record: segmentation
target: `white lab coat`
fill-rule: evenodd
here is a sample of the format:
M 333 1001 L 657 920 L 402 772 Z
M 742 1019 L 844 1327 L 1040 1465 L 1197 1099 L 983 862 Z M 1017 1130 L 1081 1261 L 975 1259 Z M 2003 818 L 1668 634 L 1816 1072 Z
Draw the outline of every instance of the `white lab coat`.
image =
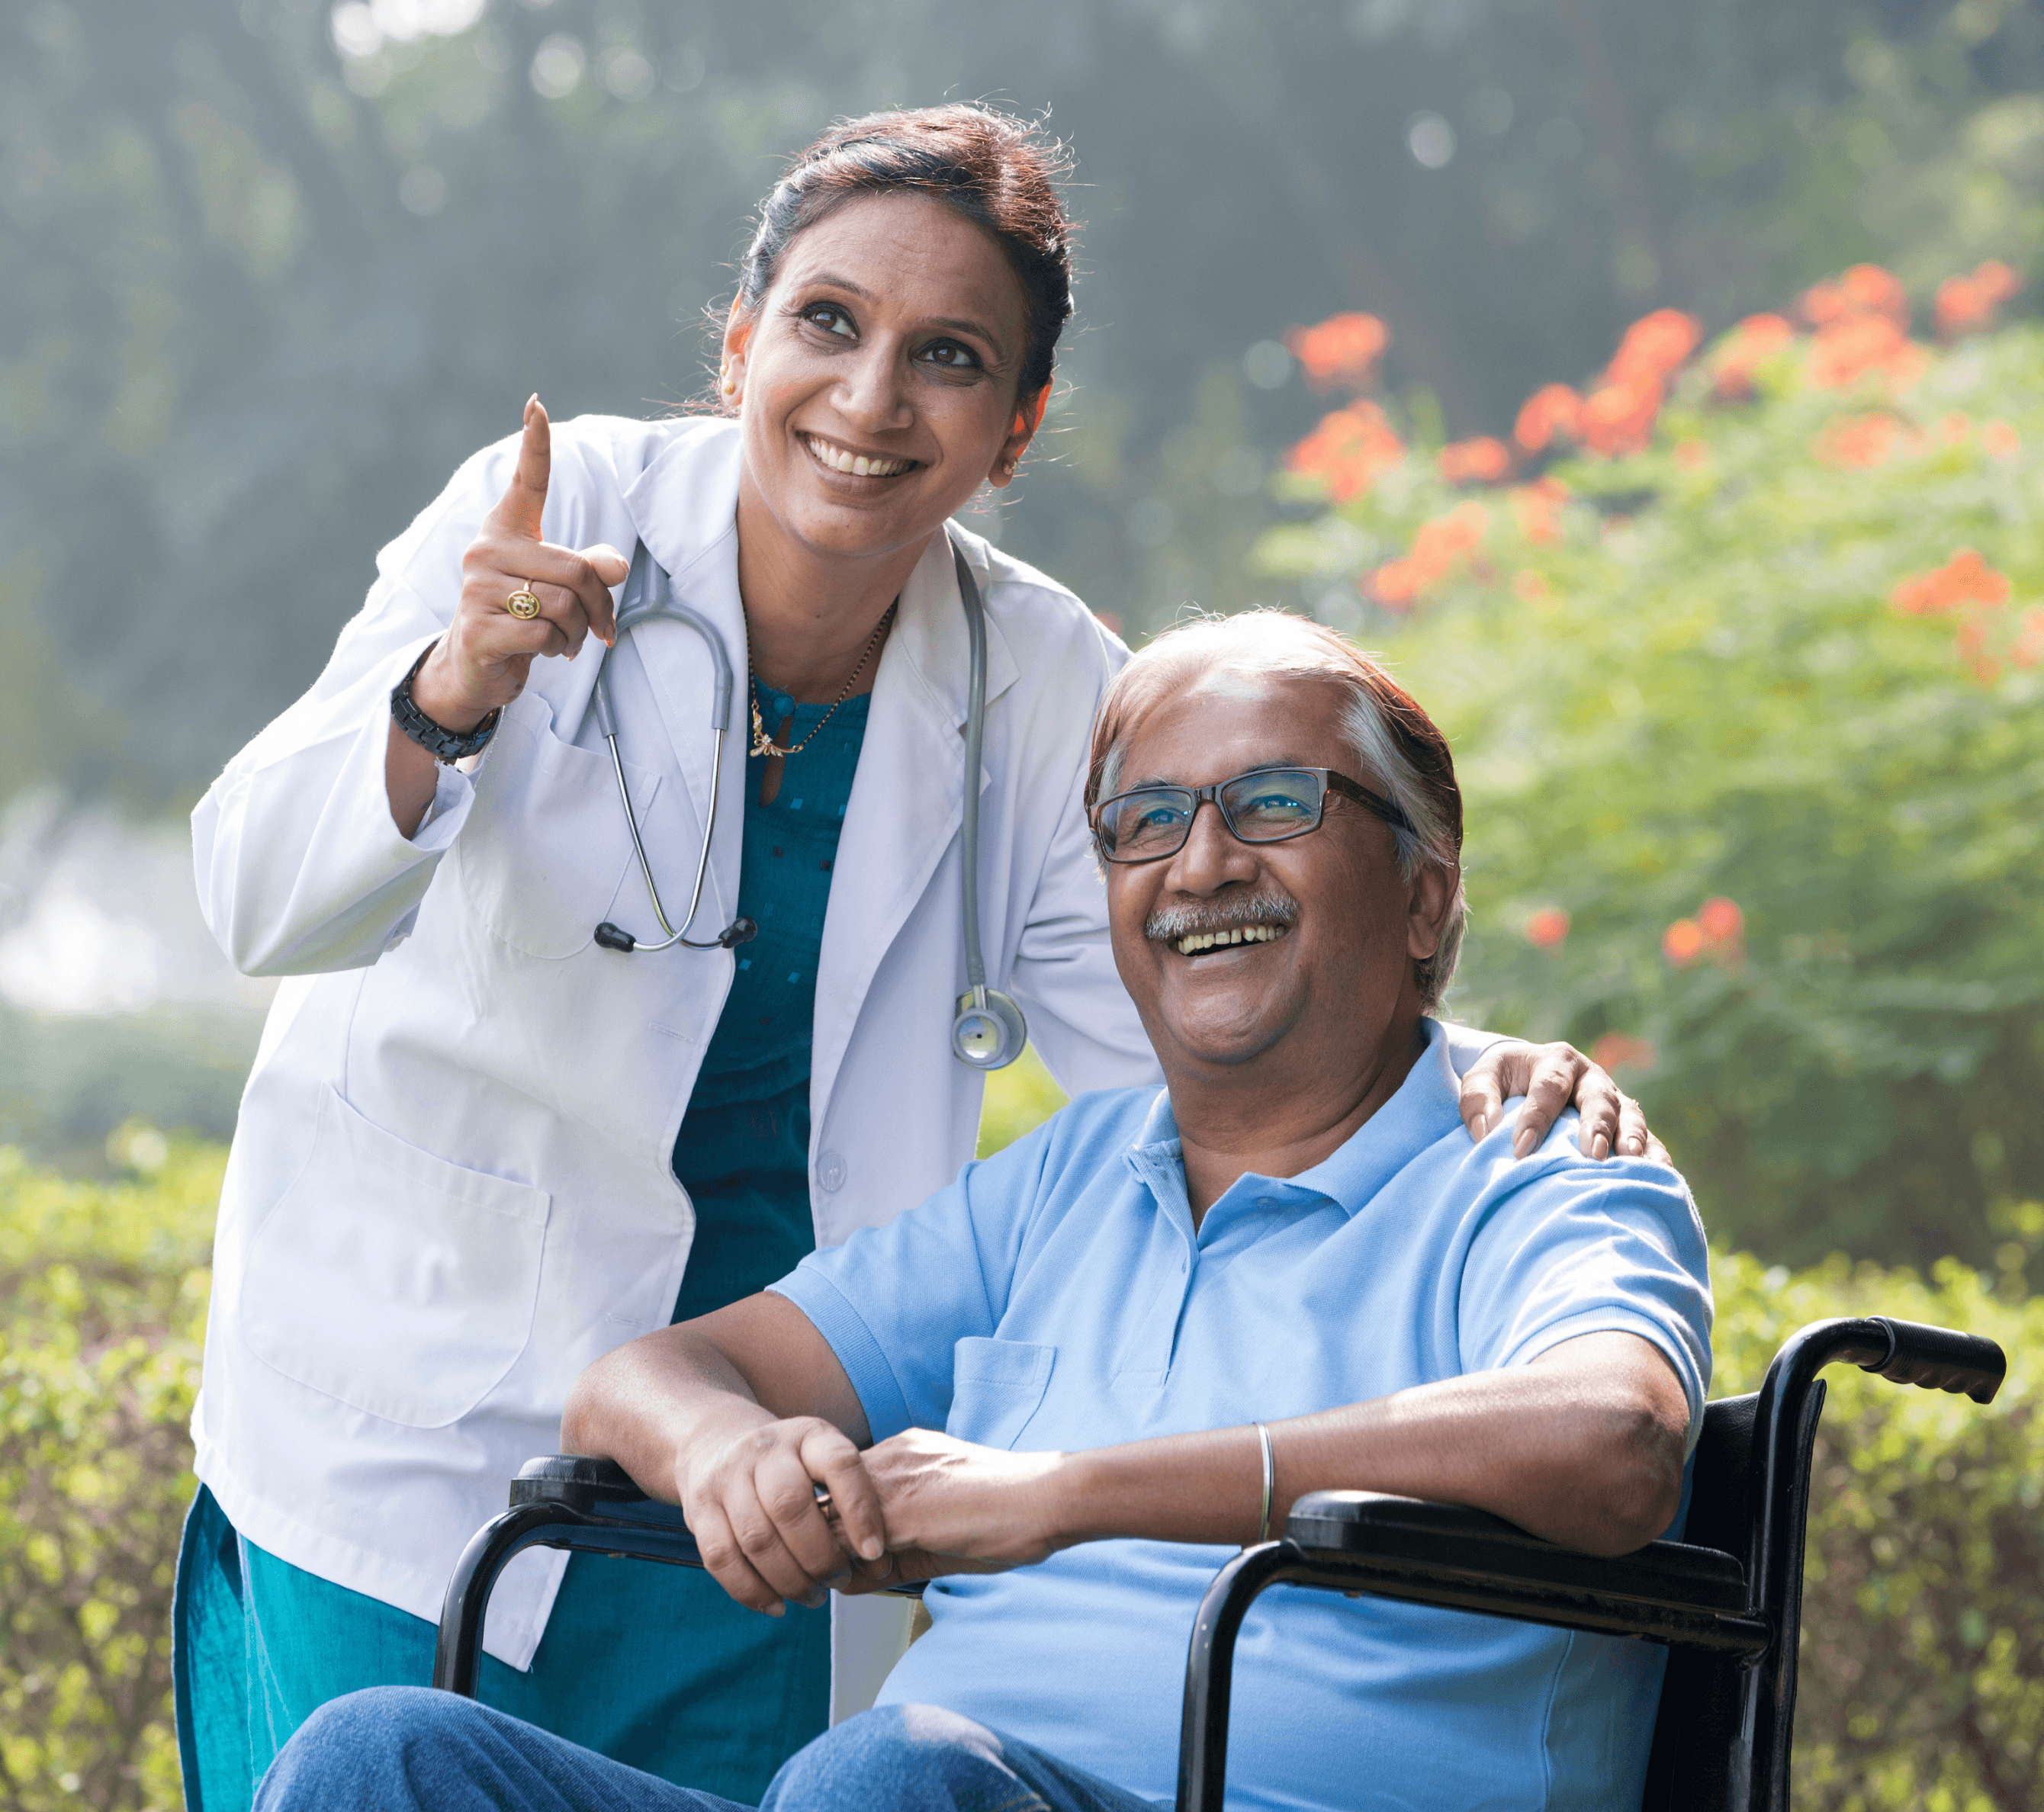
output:
M 410 841 L 394 828 L 383 783 L 390 691 L 452 616 L 462 555 L 513 470 L 515 438 L 479 453 L 378 559 L 378 577 L 316 685 L 232 761 L 193 815 L 197 885 L 209 925 L 241 970 L 283 977 L 248 1086 L 221 1201 L 202 1394 L 194 1419 L 198 1472 L 247 1538 L 297 1566 L 432 1620 L 463 1543 L 505 1504 L 507 1481 L 526 1457 L 554 1450 L 567 1390 L 594 1359 L 667 1321 L 688 1261 L 694 1216 L 670 1167 L 672 1146 L 735 966 L 728 951 L 617 954 L 592 942 L 599 920 L 656 935 L 590 702 L 600 643 L 573 660 L 541 659 L 472 774 L 444 767 L 428 821 Z M 909 579 L 881 661 L 831 889 L 816 983 L 809 1175 L 818 1245 L 887 1220 L 948 1182 L 974 1149 L 983 1078 L 951 1056 L 948 1032 L 964 977 L 960 875 L 967 633 L 948 547 L 938 536 Z M 1033 1043 L 1068 1091 L 1155 1082 L 1158 1069 L 1113 966 L 1082 801 L 1093 715 L 1125 651 L 1068 591 L 966 535 L 986 604 L 989 659 L 979 882 L 989 980 L 1024 1004 Z M 646 546 L 745 670 L 746 633 L 736 577 L 738 434 L 724 421 L 585 418 L 556 427 L 544 532 L 555 543 Z M 686 904 L 705 816 L 713 750 L 709 662 L 692 630 L 670 622 L 635 632 L 613 659 L 621 751 L 663 898 Z M 834 1707 L 840 1716 L 867 1703 L 903 1639 L 900 1601 L 836 1599 Z M 509 1568 L 493 1599 L 485 1647 L 513 1666 L 529 1667 L 566 1557 L 532 1550 Z M 745 749 L 742 697 L 725 751 L 715 846 L 694 937 L 710 936 L 739 909 Z

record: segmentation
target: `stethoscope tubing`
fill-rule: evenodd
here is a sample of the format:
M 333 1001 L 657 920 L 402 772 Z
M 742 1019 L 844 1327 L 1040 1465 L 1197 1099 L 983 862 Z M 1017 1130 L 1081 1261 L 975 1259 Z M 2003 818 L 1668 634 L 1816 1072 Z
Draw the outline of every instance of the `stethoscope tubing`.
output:
M 608 745 L 633 849 L 656 919 L 665 936 L 659 942 L 641 942 L 609 920 L 597 927 L 594 937 L 603 946 L 624 953 L 659 951 L 676 945 L 696 951 L 729 947 L 756 935 L 755 923 L 741 916 L 713 939 L 697 942 L 686 936 L 699 908 L 714 839 L 724 747 L 731 719 L 734 672 L 723 637 L 708 618 L 672 599 L 667 577 L 642 542 L 636 550 L 620 608 L 616 638 L 598 662 L 594 703 L 600 731 Z M 716 671 L 713 720 L 715 735 L 709 812 L 686 915 L 678 929 L 668 919 L 647 855 L 618 746 L 618 721 L 609 684 L 609 662 L 626 636 L 647 623 L 662 619 L 684 623 L 696 632 L 710 652 Z M 978 853 L 986 691 L 987 648 L 983 597 L 961 547 L 947 532 L 968 629 L 970 658 L 962 826 L 962 912 L 967 989 L 959 999 L 951 1037 L 959 1060 L 981 1070 L 1004 1067 L 1020 1055 L 1028 1033 L 1020 1005 L 987 987 L 979 919 Z

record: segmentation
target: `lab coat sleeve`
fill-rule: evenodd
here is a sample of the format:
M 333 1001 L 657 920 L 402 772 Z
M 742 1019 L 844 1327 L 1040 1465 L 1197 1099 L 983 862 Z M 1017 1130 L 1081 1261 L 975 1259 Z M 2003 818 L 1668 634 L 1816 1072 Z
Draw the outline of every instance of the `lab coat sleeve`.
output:
M 409 930 L 440 860 L 459 836 L 474 800 L 470 776 L 444 766 L 427 820 L 411 840 L 400 834 L 389 812 L 384 774 L 391 689 L 451 620 L 460 593 L 462 556 L 507 482 L 516 457 L 515 440 L 480 452 L 459 470 L 440 497 L 378 556 L 378 576 L 314 685 L 232 758 L 193 812 L 194 870 L 202 910 L 218 942 L 242 973 L 256 975 L 304 974 L 367 966 Z M 573 463 L 557 453 L 548 516 L 572 515 Z

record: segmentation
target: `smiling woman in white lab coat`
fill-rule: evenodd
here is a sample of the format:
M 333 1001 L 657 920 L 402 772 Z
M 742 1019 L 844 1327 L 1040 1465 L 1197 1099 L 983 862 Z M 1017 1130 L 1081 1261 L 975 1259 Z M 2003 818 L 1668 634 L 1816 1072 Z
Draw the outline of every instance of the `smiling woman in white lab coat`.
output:
M 1071 298 L 1055 150 L 1023 123 L 955 106 L 849 123 L 811 147 L 765 202 L 724 340 L 720 416 L 654 422 L 588 417 L 552 430 L 535 398 L 520 436 L 479 453 L 378 559 L 378 578 L 314 687 L 234 758 L 194 815 L 197 877 L 208 922 L 244 971 L 283 977 L 244 1101 L 221 1211 L 197 1445 L 201 1480 L 178 1582 L 179 1717 L 192 1805 L 229 1812 L 316 1706 L 356 1687 L 426 1680 L 441 1596 L 454 1560 L 525 1457 L 554 1449 L 565 1394 L 583 1367 L 639 1334 L 756 1292 L 813 1249 L 886 1219 L 944 1184 L 973 1150 L 983 1077 L 953 1056 L 951 1030 L 966 971 L 961 825 L 968 783 L 980 800 L 977 916 L 990 982 L 1021 1002 L 1035 1047 L 1072 1092 L 1151 1080 L 1156 1065 L 1113 968 L 1082 797 L 1093 709 L 1125 652 L 1075 597 L 947 521 L 984 484 L 1008 484 L 1040 417 Z M 702 1575 L 533 1552 L 509 1571 L 491 1606 L 482 1697 L 620 1759 L 748 1802 L 832 1710 L 864 1703 L 901 1638 L 898 1605 L 866 1598 L 766 1619 L 733 1605 Z M 615 647 L 617 592 L 639 549 L 727 647 L 751 753 L 714 766 L 714 662 L 686 624 L 651 622 Z M 693 947 L 630 952 L 594 936 L 600 923 L 659 939 L 617 787 L 623 781 L 663 900 L 686 902 L 708 841 Z M 1608 1081 L 1563 1047 L 1542 1056 L 1546 1120 L 1578 1085 L 1588 1124 L 1608 1142 L 1645 1136 Z M 984 751 L 967 775 L 968 624 L 955 547 L 986 605 Z M 1472 1077 L 1470 1117 L 1534 1077 L 1535 1054 L 1519 1046 Z M 616 766 L 594 682 L 605 652 Z M 759 934 L 730 948 L 714 935 L 743 915 Z

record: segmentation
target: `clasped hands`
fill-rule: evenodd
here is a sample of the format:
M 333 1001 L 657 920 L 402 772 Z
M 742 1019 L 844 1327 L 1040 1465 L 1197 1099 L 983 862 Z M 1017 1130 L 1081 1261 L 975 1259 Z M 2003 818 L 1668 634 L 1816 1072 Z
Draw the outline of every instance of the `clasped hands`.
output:
M 951 1573 L 997 1572 L 1039 1561 L 1078 1538 L 1061 1528 L 1062 1453 L 1016 1453 L 969 1443 L 932 1430 L 913 1428 L 861 1451 L 842 1430 L 820 1417 L 801 1416 L 758 1422 L 720 1438 L 697 1439 L 675 1469 L 676 1494 L 708 1570 L 738 1603 L 778 1617 L 788 1601 L 814 1607 L 832 1590 L 857 1595 Z M 817 1484 L 828 1492 L 828 1506 L 817 1499 Z

